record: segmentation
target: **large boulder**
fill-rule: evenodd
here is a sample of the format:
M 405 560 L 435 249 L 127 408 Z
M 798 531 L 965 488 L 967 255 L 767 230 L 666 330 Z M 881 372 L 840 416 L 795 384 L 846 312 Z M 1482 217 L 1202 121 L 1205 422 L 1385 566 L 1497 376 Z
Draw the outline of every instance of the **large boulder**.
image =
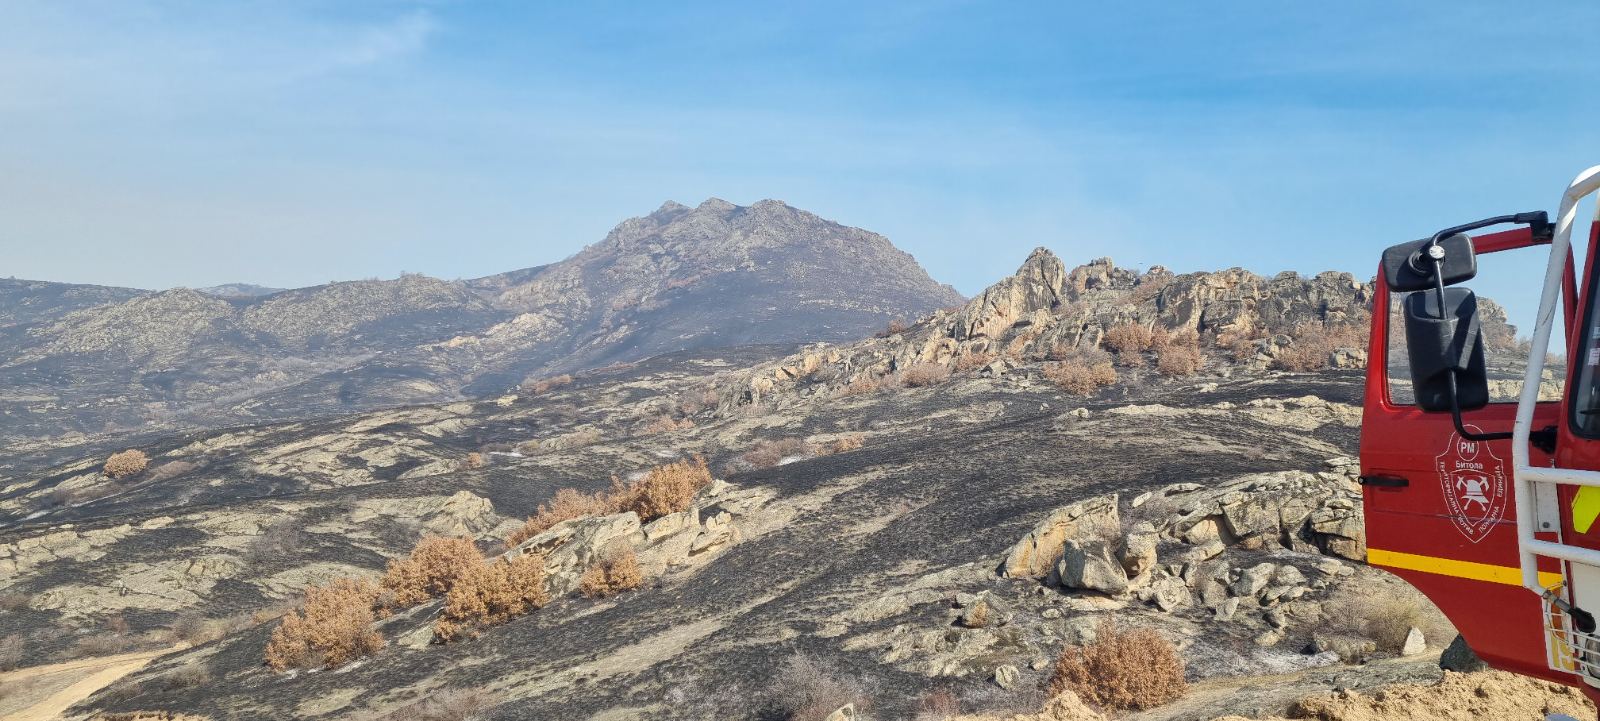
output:
M 1001 575 L 1016 578 L 1039 578 L 1047 575 L 1061 557 L 1065 542 L 1070 539 L 1101 537 L 1115 532 L 1121 526 L 1117 506 L 1118 494 L 1109 494 L 1074 503 L 1054 510 L 1030 532 L 1008 550 L 1000 568 Z
M 1157 563 L 1157 547 L 1159 535 L 1154 526 L 1146 522 L 1141 522 L 1125 537 L 1118 551 L 1118 557 L 1129 577 L 1139 576 L 1153 569 Z
M 1062 558 L 1057 567 L 1057 575 L 1062 586 L 1071 589 L 1084 589 L 1097 591 L 1111 595 L 1120 594 L 1128 590 L 1128 578 L 1121 564 L 1115 559 L 1107 542 L 1098 539 L 1074 540 L 1064 542 Z
M 1276 565 L 1265 562 L 1241 571 L 1239 578 L 1234 582 L 1230 590 L 1235 596 L 1244 597 L 1254 597 L 1267 587 L 1276 570 Z
M 1438 663 L 1442 669 L 1463 673 L 1469 673 L 1488 669 L 1488 665 L 1480 659 L 1470 647 L 1462 636 L 1458 634 L 1441 655 Z

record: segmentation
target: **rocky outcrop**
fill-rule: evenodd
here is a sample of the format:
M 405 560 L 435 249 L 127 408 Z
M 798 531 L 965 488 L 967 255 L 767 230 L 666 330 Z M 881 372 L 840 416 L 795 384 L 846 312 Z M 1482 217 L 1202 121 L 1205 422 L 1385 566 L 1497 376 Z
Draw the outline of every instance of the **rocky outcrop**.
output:
M 796 398 L 827 397 L 850 385 L 876 382 L 920 365 L 935 364 L 1001 376 L 1021 362 L 1063 358 L 1097 350 L 1107 329 L 1124 324 L 1198 332 L 1203 347 L 1218 346 L 1217 358 L 1258 368 L 1272 364 L 1295 340 L 1289 335 L 1308 325 L 1363 324 L 1374 290 L 1347 273 L 1327 272 L 1307 279 L 1290 272 L 1268 279 L 1238 268 L 1176 276 L 1158 266 L 1143 274 L 1117 266 L 1107 257 L 1070 270 L 1048 249 L 1035 249 L 1014 274 L 999 281 L 958 309 L 936 311 L 905 331 L 844 346 L 823 345 L 752 370 L 723 387 L 723 408 Z M 1327 361 L 1337 367 L 1356 367 L 1366 362 L 1360 343 L 1330 348 Z M 1254 355 L 1242 354 L 1234 345 L 1256 338 Z
M 1141 494 L 1131 512 L 1143 519 L 1123 531 L 1116 495 L 1093 498 L 1055 510 L 1007 552 L 998 570 L 1001 576 L 1035 578 L 1070 591 L 1092 591 L 1112 596 L 1129 594 L 1168 613 L 1195 603 L 1229 620 L 1243 608 L 1280 607 L 1284 610 L 1269 618 L 1279 628 L 1319 612 L 1315 607 L 1292 605 L 1318 585 L 1297 565 L 1264 561 L 1238 567 L 1215 560 L 1231 547 L 1253 551 L 1276 549 L 1361 560 L 1366 550 L 1354 460 L 1342 457 L 1328 460 L 1322 472 L 1288 471 L 1247 475 L 1217 484 L 1179 483 L 1152 494 Z M 1331 558 L 1316 567 L 1318 577 L 1342 577 L 1352 572 L 1349 567 Z M 1046 575 L 1040 569 L 1054 562 L 1054 572 Z
M 1113 534 L 1120 525 L 1116 493 L 1074 503 L 1053 511 L 1007 552 L 1000 568 L 1001 575 L 1009 577 L 1042 577 L 1050 572 L 1062 555 L 1065 542 L 1069 539 L 1083 539 Z

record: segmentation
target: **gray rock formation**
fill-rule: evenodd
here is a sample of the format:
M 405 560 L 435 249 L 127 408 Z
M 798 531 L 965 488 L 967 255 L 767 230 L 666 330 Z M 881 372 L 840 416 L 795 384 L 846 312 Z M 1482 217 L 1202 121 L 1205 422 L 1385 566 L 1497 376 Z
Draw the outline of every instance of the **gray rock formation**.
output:
M 22 281 L 0 281 L 0 385 L 11 391 L 0 403 L 0 440 L 108 432 L 162 422 L 180 428 L 316 415 L 504 392 L 530 377 L 549 376 L 677 351 L 712 347 L 856 339 L 882 328 L 892 319 L 908 319 L 963 301 L 882 236 L 838 224 L 769 199 L 744 208 L 714 198 L 693 209 L 670 202 L 648 216 L 623 221 L 602 241 L 559 263 L 464 282 L 414 275 L 279 291 L 234 285 L 218 289 L 151 292 Z M 96 402 L 103 398 L 121 398 L 114 406 Z

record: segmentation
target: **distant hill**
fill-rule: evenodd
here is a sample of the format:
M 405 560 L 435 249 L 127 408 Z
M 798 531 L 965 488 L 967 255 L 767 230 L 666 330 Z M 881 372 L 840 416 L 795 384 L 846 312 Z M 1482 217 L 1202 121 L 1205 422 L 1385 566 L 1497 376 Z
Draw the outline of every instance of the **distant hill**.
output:
M 252 298 L 270 295 L 280 292 L 286 289 L 269 287 L 245 283 L 230 283 L 197 289 L 200 293 L 225 298 Z
M 869 334 L 896 318 L 909 319 L 964 300 L 951 287 L 934 282 L 912 258 L 882 236 L 836 223 L 770 199 L 745 208 L 714 198 L 693 209 L 669 202 L 650 215 L 621 222 L 604 240 L 559 263 L 460 282 L 409 274 L 395 280 L 352 281 L 284 291 L 245 284 L 157 292 L 30 281 L 0 282 L 0 439 L 45 439 L 131 430 L 170 422 L 191 427 L 342 412 L 395 404 L 446 400 L 510 389 L 529 376 L 552 375 L 676 351 L 725 346 L 853 339 Z

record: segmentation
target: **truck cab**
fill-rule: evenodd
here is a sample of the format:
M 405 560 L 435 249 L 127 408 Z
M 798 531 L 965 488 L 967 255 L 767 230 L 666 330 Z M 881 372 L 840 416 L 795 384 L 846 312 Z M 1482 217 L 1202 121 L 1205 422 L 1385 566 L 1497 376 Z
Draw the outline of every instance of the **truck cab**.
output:
M 1594 617 L 1600 610 L 1600 287 L 1596 264 L 1600 217 L 1584 225 L 1587 248 L 1580 277 L 1571 244 L 1579 201 L 1600 189 L 1600 166 L 1581 173 L 1563 195 L 1553 222 L 1543 213 L 1516 213 L 1442 230 L 1429 238 L 1386 249 L 1376 280 L 1359 454 L 1368 563 L 1395 573 L 1429 597 L 1454 624 L 1472 649 L 1492 667 L 1580 687 L 1593 699 L 1600 700 L 1600 639 Z M 1528 296 L 1540 287 L 1540 300 L 1529 339 L 1512 335 L 1498 306 L 1468 290 L 1468 282 L 1494 272 L 1500 257 L 1545 253 L 1543 286 L 1526 285 Z M 1521 227 L 1484 233 L 1504 224 Z

